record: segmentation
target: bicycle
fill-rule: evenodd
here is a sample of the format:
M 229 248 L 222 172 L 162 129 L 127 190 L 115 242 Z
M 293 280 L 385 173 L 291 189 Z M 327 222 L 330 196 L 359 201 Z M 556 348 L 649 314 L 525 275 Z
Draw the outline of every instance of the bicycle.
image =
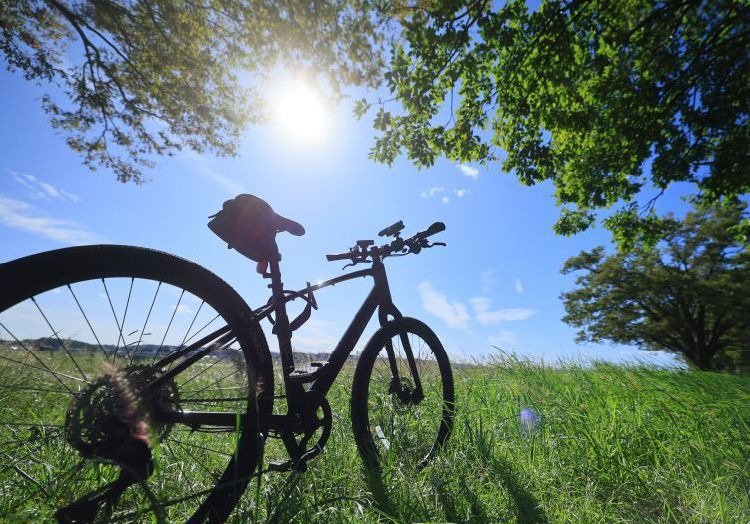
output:
M 364 464 L 375 471 L 385 461 L 421 469 L 444 446 L 451 432 L 454 413 L 453 379 L 449 360 L 437 336 L 422 322 L 402 315 L 393 303 L 383 260 L 415 253 L 436 245 L 427 239 L 446 228 L 440 221 L 407 239 L 401 239 L 402 221 L 378 233 L 390 241 L 380 245 L 362 239 L 346 252 L 327 256 L 327 260 L 370 265 L 296 291 L 283 289 L 276 232 L 305 233 L 301 225 L 274 213 L 266 203 L 254 197 L 271 226 L 264 229 L 254 223 L 239 224 L 235 248 L 258 262 L 257 271 L 270 282 L 271 296 L 266 304 L 253 310 L 228 284 L 203 267 L 166 253 L 137 247 L 104 245 L 73 247 L 36 254 L 0 265 L 0 334 L 0 375 L 0 472 L 0 520 L 56 520 L 66 522 L 159 520 L 220 523 L 227 519 L 253 476 L 263 469 L 263 448 L 272 438 L 281 440 L 289 459 L 269 464 L 267 471 L 304 471 L 308 462 L 322 452 L 332 429 L 332 412 L 326 396 L 375 312 L 380 325 L 360 354 L 355 368 L 350 407 L 353 433 Z M 317 310 L 315 291 L 364 276 L 372 278 L 374 285 L 326 362 L 314 362 L 309 370 L 295 369 L 291 335 Z M 269 319 L 279 343 L 286 413 L 274 413 L 274 362 L 259 322 Z M 287 314 L 287 303 L 302 299 L 305 309 L 292 321 Z M 226 231 L 216 230 L 216 218 L 208 225 L 224 239 Z M 248 242 L 246 230 L 255 231 Z

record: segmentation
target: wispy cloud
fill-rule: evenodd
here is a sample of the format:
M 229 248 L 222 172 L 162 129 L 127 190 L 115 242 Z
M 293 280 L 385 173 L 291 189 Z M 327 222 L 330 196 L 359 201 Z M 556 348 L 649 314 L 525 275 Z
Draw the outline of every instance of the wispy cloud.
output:
M 449 327 L 460 328 L 467 328 L 470 316 L 465 305 L 459 302 L 449 302 L 446 296 L 436 290 L 430 281 L 422 281 L 417 288 L 422 301 L 422 304 L 426 311 L 436 316 L 445 322 Z
M 294 340 L 295 350 L 310 352 L 315 352 L 330 351 L 335 347 L 338 342 L 338 338 L 335 333 L 340 330 L 338 325 L 333 322 L 315 319 L 310 319 L 294 333 Z
M 481 325 L 493 325 L 502 322 L 518 321 L 525 320 L 532 317 L 537 311 L 532 309 L 522 308 L 505 308 L 494 310 L 490 309 L 491 303 L 491 299 L 486 297 L 475 297 L 470 300 L 473 309 L 477 320 Z
M 442 202 L 442 203 L 446 204 L 450 202 L 450 198 L 446 196 L 443 196 L 441 200 Z
M 96 235 L 74 221 L 47 216 L 38 212 L 29 204 L 23 201 L 5 197 L 0 195 L 0 223 L 10 228 L 30 233 L 65 244 L 82 244 L 96 242 L 98 239 Z
M 490 345 L 498 348 L 503 350 L 503 346 L 517 343 L 517 335 L 515 332 L 504 330 L 500 330 L 498 333 L 489 337 L 489 341 Z
M 514 288 L 515 286 L 515 291 L 520 294 L 524 292 L 524 287 L 520 279 L 521 278 L 516 278 Z
M 193 151 L 188 151 L 184 153 L 185 159 L 189 162 L 193 169 L 199 174 L 212 180 L 229 195 L 234 196 L 241 193 L 247 192 L 246 188 L 241 184 L 216 171 L 204 157 Z
M 473 167 L 466 164 L 458 164 L 458 168 L 462 173 L 462 174 L 475 180 L 478 179 L 479 174 L 479 170 Z
M 431 198 L 444 192 L 444 188 L 442 187 L 432 187 L 422 192 L 420 195 L 423 198 Z
M 480 273 L 481 292 L 484 296 L 490 292 L 497 282 L 497 279 L 493 270 L 485 270 Z
M 471 192 L 467 189 L 463 188 L 453 190 L 458 198 L 461 198 Z
M 15 182 L 23 187 L 28 191 L 31 198 L 39 199 L 52 200 L 67 201 L 75 203 L 79 202 L 80 198 L 76 195 L 63 189 L 41 180 L 34 176 L 26 173 L 21 173 L 11 170 L 5 170 L 6 173 L 12 177 Z

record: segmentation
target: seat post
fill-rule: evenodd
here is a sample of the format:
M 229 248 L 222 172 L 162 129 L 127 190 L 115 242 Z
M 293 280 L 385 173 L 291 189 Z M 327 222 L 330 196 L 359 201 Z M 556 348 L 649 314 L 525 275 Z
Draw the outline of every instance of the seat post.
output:
M 271 277 L 271 288 L 274 301 L 275 319 L 274 332 L 277 336 L 284 374 L 287 375 L 294 371 L 294 361 L 291 343 L 291 333 L 288 319 L 279 263 L 280 257 L 274 260 L 269 260 L 269 270 Z

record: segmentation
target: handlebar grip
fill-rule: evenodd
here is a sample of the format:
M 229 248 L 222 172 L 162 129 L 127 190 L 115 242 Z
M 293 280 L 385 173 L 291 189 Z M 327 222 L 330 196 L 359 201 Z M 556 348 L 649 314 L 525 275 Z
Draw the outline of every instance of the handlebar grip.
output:
M 351 254 L 347 253 L 345 254 L 327 254 L 326 257 L 327 261 L 347 260 L 351 260 Z
M 420 233 L 419 232 L 419 236 L 425 238 L 433 235 L 440 232 L 444 231 L 446 228 L 444 222 L 435 222 L 426 230 Z

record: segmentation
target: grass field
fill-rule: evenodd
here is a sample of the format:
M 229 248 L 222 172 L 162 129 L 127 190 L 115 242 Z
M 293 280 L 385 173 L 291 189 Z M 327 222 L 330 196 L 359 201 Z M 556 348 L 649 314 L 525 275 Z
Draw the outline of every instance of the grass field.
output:
M 276 477 L 259 487 L 265 507 L 257 509 L 255 493 L 248 493 L 236 522 L 254 515 L 258 520 L 314 522 L 633 522 L 750 522 L 750 377 L 596 365 L 592 370 L 573 366 L 562 369 L 544 368 L 510 359 L 483 366 L 455 369 L 458 411 L 455 430 L 448 449 L 434 464 L 422 472 L 386 470 L 382 479 L 370 479 L 361 471 L 348 424 L 345 387 L 335 397 L 336 426 L 327 450 L 305 474 L 296 478 Z M 519 414 L 528 407 L 544 419 L 537 431 L 520 423 Z
M 334 413 L 334 429 L 326 450 L 303 474 L 268 473 L 252 481 L 231 520 L 235 522 L 444 522 L 750 522 L 750 378 L 718 374 L 598 365 L 589 369 L 572 366 L 560 369 L 544 368 L 510 359 L 481 365 L 454 368 L 458 408 L 454 433 L 446 450 L 433 464 L 421 472 L 385 467 L 382 477 L 368 476 L 363 470 L 352 437 L 348 413 L 350 382 L 345 376 L 329 396 Z M 7 466 L 0 466 L 0 521 L 13 521 L 18 485 L 10 485 L 17 473 Z M 41 475 L 22 494 L 27 507 L 54 507 L 55 500 L 45 500 L 45 493 L 53 493 L 56 479 Z M 518 414 L 534 412 L 536 423 L 522 424 Z M 0 451 L 6 457 L 18 456 L 18 450 L 5 448 Z M 193 449 L 189 462 L 201 462 L 198 450 Z M 193 464 L 178 473 L 187 481 Z M 17 407 L 17 412 L 31 416 L 32 408 Z M 40 453 L 39 462 L 55 460 Z M 43 512 L 32 514 L 42 521 Z

